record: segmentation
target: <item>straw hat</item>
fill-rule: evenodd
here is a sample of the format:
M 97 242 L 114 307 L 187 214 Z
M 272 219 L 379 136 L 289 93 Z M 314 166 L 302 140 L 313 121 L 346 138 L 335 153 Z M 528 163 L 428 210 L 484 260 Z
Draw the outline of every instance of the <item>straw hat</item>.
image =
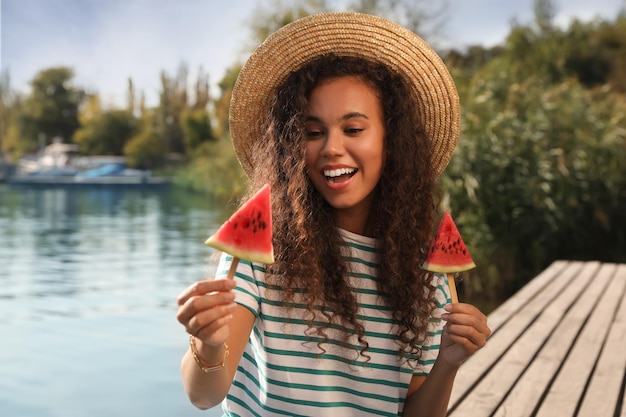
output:
M 438 176 L 446 167 L 453 153 L 459 134 L 460 115 L 458 94 L 454 82 L 442 60 L 426 42 L 414 33 L 391 21 L 372 15 L 347 12 L 317 14 L 302 18 L 283 27 L 272 34 L 255 50 L 243 67 L 236 82 L 231 99 L 229 120 L 231 137 L 237 158 L 248 176 L 252 175 L 250 152 L 251 144 L 262 137 L 264 124 L 274 90 L 293 72 L 309 61 L 328 53 L 362 58 L 383 63 L 405 78 L 415 94 L 419 105 L 416 110 L 423 122 L 426 135 L 432 142 L 432 168 Z

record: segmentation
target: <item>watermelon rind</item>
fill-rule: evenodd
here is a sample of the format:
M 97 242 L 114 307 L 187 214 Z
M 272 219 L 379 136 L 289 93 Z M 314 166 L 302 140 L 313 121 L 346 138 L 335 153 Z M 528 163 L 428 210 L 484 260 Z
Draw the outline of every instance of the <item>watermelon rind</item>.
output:
M 253 262 L 267 264 L 271 264 L 275 262 L 273 248 L 270 253 L 264 252 L 250 251 L 248 250 L 244 251 L 233 245 L 227 245 L 216 240 L 215 235 L 210 237 L 206 240 L 205 244 L 219 250 L 230 254 L 235 257 Z
M 455 273 L 467 271 L 476 267 L 476 264 L 473 262 L 452 266 L 441 265 L 435 263 L 425 262 L 423 265 L 423 269 L 431 272 L 444 273 Z

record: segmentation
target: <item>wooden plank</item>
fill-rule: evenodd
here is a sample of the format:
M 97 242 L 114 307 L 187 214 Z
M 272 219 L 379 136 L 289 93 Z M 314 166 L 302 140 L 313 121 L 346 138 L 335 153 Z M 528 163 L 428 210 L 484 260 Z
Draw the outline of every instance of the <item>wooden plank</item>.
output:
M 531 300 L 528 305 L 533 317 L 528 323 L 518 322 L 518 318 L 522 317 L 526 309 L 522 310 L 501 329 L 500 334 L 504 333 L 509 328 L 513 328 L 519 337 L 507 342 L 511 346 L 489 372 L 460 404 L 452 411 L 451 416 L 487 416 L 492 414 L 527 367 L 552 333 L 553 329 L 561 323 L 564 314 L 576 300 L 582 300 L 578 297 L 587 287 L 588 278 L 599 268 L 599 263 L 572 263 L 555 281 L 559 280 L 564 281 L 565 285 L 549 286 Z M 494 342 L 490 340 L 484 349 Z M 587 309 L 591 310 L 592 301 Z
M 618 265 L 618 267 L 614 280 L 616 295 L 620 301 L 614 317 L 603 318 L 610 321 L 611 326 L 601 354 L 578 414 L 581 417 L 614 417 L 619 410 L 617 410 L 622 383 L 625 377 L 626 363 L 626 303 L 624 299 L 626 287 L 626 265 Z
M 592 283 L 590 283 L 589 292 L 595 287 L 602 286 L 598 279 L 608 276 L 612 279 L 610 285 L 600 299 L 575 343 L 571 351 L 536 415 L 538 417 L 561 415 L 568 416 L 574 416 L 580 399 L 584 393 L 585 388 L 598 357 L 603 342 L 607 336 L 610 323 L 607 317 L 613 317 L 615 310 L 620 302 L 623 288 L 623 281 L 614 279 L 616 269 L 616 265 L 606 264 Z
M 502 325 L 521 310 L 524 306 L 556 278 L 570 264 L 566 261 L 555 261 L 518 291 L 515 295 L 509 298 L 493 311 L 489 315 L 489 325 L 494 335 Z
M 549 279 L 549 285 L 542 284 L 540 292 L 525 292 L 523 288 L 519 293 L 526 294 L 522 299 L 525 304 L 520 310 L 512 307 L 507 307 L 503 310 L 512 313 L 517 313 L 511 319 L 506 321 L 506 325 L 501 327 L 498 331 L 493 333 L 486 346 L 473 355 L 459 370 L 456 377 L 448 407 L 449 412 L 454 410 L 475 384 L 479 382 L 494 364 L 515 341 L 529 324 L 530 325 L 545 308 L 571 281 L 581 269 L 583 264 L 579 262 L 570 262 L 565 264 L 565 269 L 561 268 L 563 263 L 554 263 L 550 268 L 549 273 L 541 274 L 542 280 Z M 508 301 L 509 306 L 515 306 L 515 302 Z M 490 328 L 492 326 L 490 314 L 489 319 Z M 534 286 L 531 281 L 530 285 Z
M 574 291 L 580 295 L 570 307 L 563 303 L 570 299 L 572 295 L 564 296 L 556 306 L 549 306 L 547 311 L 538 321 L 543 331 L 547 331 L 549 337 L 545 344 L 535 356 L 526 362 L 527 369 L 523 373 L 494 415 L 500 417 L 506 416 L 527 417 L 532 415 L 548 387 L 561 366 L 577 336 L 609 283 L 612 275 L 597 269 L 597 263 L 591 269 L 589 263 L 575 283 L 577 289 L 567 288 L 566 291 Z M 557 413 L 553 415 L 571 415 L 566 413 Z M 553 324 L 557 327 L 553 330 L 550 328 Z M 592 280 L 595 285 L 589 285 Z

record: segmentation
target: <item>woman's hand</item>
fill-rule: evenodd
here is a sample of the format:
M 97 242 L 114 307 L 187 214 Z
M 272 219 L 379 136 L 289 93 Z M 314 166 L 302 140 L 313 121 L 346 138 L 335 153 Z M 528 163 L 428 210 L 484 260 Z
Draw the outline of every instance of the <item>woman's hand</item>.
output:
M 178 310 L 177 319 L 185 328 L 188 333 L 194 336 L 205 344 L 211 346 L 221 346 L 227 339 L 230 332 L 230 323 L 232 319 L 232 314 L 236 305 L 234 301 L 235 296 L 232 290 L 235 288 L 235 281 L 228 279 L 218 279 L 200 281 L 196 282 L 181 293 L 177 299 Z
M 473 305 L 461 303 L 447 304 L 445 308 L 446 312 L 442 315 L 442 319 L 447 322 L 443 329 L 439 357 L 450 365 L 458 366 L 486 344 L 487 339 L 491 333 L 491 329 L 487 326 L 487 319 L 485 315 Z

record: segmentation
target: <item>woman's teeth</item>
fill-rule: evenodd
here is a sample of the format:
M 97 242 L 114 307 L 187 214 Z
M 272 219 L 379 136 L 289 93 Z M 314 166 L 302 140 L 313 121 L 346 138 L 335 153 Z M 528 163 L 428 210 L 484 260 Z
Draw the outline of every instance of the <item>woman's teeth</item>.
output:
M 337 177 L 341 177 L 343 175 L 351 175 L 357 170 L 354 168 L 341 168 L 339 169 L 325 170 L 323 171 L 328 180 L 334 183 Z

